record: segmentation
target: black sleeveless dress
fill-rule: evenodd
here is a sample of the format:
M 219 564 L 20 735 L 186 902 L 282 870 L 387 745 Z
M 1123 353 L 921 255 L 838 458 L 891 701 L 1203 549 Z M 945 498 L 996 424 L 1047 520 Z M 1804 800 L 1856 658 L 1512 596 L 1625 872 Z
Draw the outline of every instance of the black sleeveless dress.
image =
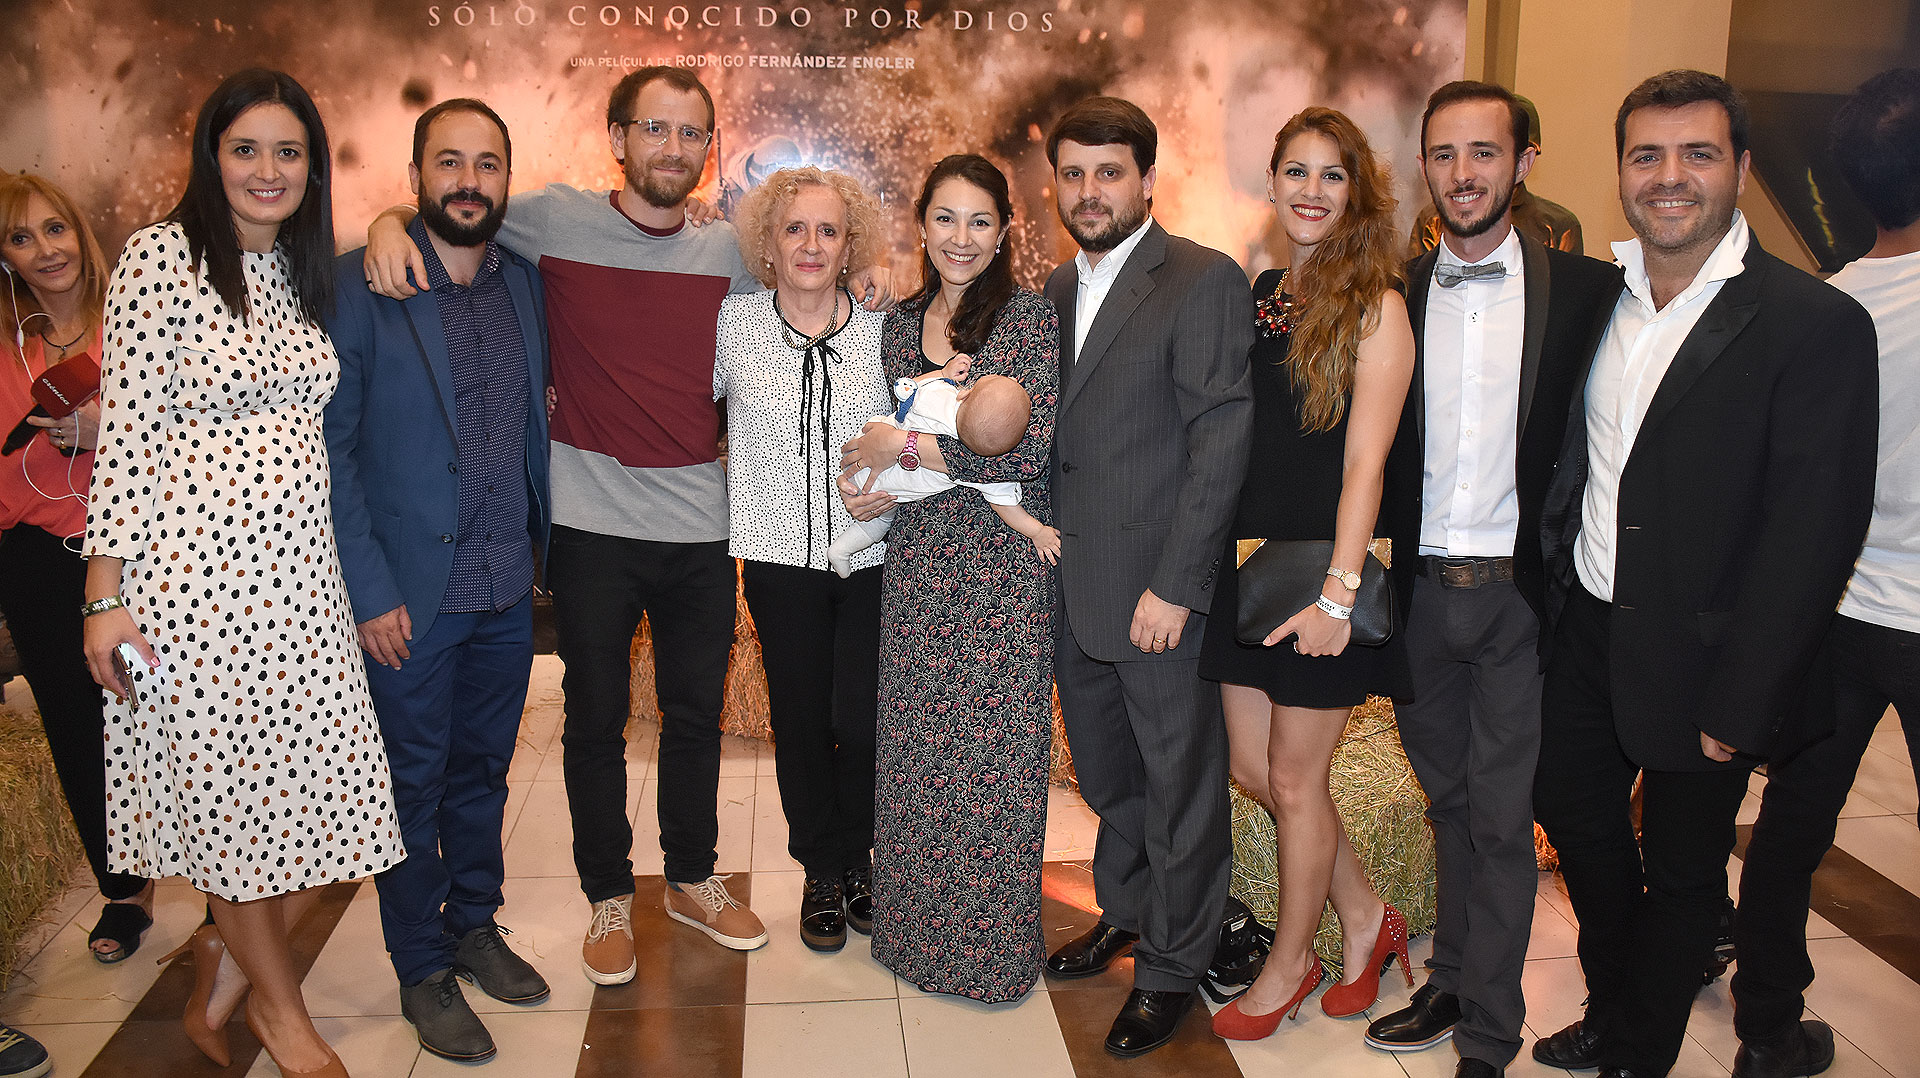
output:
M 1399 635 L 1378 648 L 1350 644 L 1337 656 L 1302 656 L 1286 642 L 1272 647 L 1241 645 L 1236 638 L 1238 588 L 1234 540 L 1253 538 L 1332 541 L 1341 486 L 1347 428 L 1346 414 L 1329 431 L 1302 431 L 1298 400 L 1285 364 L 1291 337 L 1262 325 L 1249 354 L 1255 410 L 1249 465 L 1211 607 L 1199 668 L 1203 678 L 1262 689 L 1276 705 L 1318 708 L 1357 706 L 1370 694 L 1405 699 L 1412 697 L 1408 665 Z M 1410 417 L 1403 413 L 1387 466 L 1383 503 L 1374 534 L 1391 540 L 1395 562 L 1408 559 L 1394 575 L 1403 613 L 1412 559 L 1417 556 L 1420 456 Z M 1254 284 L 1256 303 L 1275 296 L 1281 272 L 1267 271 Z

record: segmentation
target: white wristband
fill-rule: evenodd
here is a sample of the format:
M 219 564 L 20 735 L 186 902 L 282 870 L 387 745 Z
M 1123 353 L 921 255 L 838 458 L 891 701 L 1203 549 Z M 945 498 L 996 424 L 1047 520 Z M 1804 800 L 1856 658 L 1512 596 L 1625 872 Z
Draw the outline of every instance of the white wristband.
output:
M 1349 606 L 1342 606 L 1322 595 L 1316 601 L 1315 605 L 1336 620 L 1350 620 L 1353 608 Z

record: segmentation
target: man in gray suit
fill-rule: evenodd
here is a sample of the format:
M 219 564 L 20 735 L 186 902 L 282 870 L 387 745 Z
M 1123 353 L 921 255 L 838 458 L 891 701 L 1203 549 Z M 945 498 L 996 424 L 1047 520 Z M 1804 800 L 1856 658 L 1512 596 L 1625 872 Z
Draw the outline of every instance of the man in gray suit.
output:
M 1081 790 L 1101 821 L 1093 868 L 1101 921 L 1049 958 L 1049 970 L 1064 978 L 1097 973 L 1131 945 L 1135 956 L 1134 988 L 1104 1044 L 1120 1057 L 1140 1055 L 1170 1040 L 1215 949 L 1229 869 L 1227 747 L 1218 686 L 1199 679 L 1198 658 L 1218 564 L 1242 481 L 1253 414 L 1246 359 L 1254 335 L 1253 306 L 1245 273 L 1226 255 L 1166 233 L 1150 216 L 1157 134 L 1151 119 L 1130 102 L 1101 96 L 1079 103 L 1059 120 L 1048 139 L 1061 219 L 1081 249 L 1075 260 L 1054 270 L 1045 291 L 1062 316 L 1062 388 L 1054 442 L 1052 487 L 1062 542 L 1056 678 Z

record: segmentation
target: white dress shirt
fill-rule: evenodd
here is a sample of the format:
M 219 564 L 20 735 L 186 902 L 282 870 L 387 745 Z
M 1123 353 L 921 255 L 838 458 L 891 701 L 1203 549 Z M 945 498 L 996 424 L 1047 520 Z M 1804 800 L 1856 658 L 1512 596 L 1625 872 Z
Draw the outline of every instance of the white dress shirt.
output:
M 1854 619 L 1911 632 L 1920 632 L 1920 252 L 1889 257 L 1860 259 L 1847 265 L 1827 282 L 1854 297 L 1872 315 L 1879 343 L 1880 409 L 1877 474 L 1873 513 L 1862 551 L 1838 609 Z
M 1480 262 L 1466 264 L 1442 241 L 1435 267 L 1502 263 L 1505 275 L 1465 280 L 1450 289 L 1432 281 L 1427 293 L 1423 332 L 1424 460 L 1420 554 L 1483 558 L 1512 556 L 1519 516 L 1516 488 L 1517 426 L 1526 307 L 1521 245 L 1518 234 L 1510 226 L 1504 243 Z
M 1656 310 L 1639 239 L 1612 244 L 1618 262 L 1624 267 L 1627 290 L 1621 295 L 1593 364 L 1586 389 L 1585 408 L 1589 465 L 1581 512 L 1582 522 L 1575 549 L 1576 569 L 1581 583 L 1595 598 L 1612 602 L 1616 567 L 1619 485 L 1647 410 L 1674 357 L 1722 286 L 1743 271 L 1750 233 L 1743 215 L 1736 209 L 1732 225 L 1685 290 Z
M 1150 213 L 1137 230 L 1101 258 L 1097 265 L 1091 264 L 1084 249 L 1075 258 L 1078 281 L 1075 312 L 1074 339 L 1074 362 L 1078 362 L 1088 331 L 1125 263 L 1153 223 Z

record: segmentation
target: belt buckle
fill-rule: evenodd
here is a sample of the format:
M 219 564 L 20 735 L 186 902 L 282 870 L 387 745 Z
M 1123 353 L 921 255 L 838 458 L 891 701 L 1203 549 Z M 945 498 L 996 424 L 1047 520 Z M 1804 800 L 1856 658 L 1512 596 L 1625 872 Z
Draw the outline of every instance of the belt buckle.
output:
M 1491 578 L 1490 567 L 1483 560 L 1467 558 L 1457 559 L 1441 558 L 1438 563 L 1440 580 L 1444 586 L 1459 589 L 1475 589 Z

